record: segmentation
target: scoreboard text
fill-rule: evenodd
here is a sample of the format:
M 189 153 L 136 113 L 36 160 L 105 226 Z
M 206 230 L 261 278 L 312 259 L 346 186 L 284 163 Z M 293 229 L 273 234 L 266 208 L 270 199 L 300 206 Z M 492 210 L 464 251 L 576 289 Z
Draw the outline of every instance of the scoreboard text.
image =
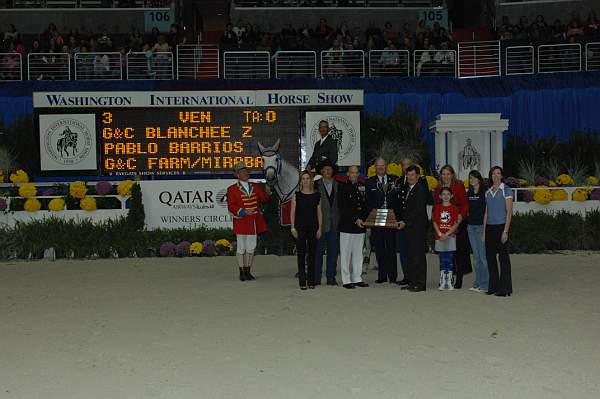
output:
M 258 151 L 258 142 L 266 146 L 272 145 L 277 139 L 281 139 L 280 151 L 283 158 L 296 165 L 299 161 L 299 112 L 297 108 L 279 109 L 255 108 L 236 108 L 201 108 L 108 109 L 98 110 L 96 116 L 98 125 L 101 172 L 105 174 L 178 175 L 188 174 L 229 173 L 237 162 L 243 162 L 253 170 L 262 170 L 262 159 Z

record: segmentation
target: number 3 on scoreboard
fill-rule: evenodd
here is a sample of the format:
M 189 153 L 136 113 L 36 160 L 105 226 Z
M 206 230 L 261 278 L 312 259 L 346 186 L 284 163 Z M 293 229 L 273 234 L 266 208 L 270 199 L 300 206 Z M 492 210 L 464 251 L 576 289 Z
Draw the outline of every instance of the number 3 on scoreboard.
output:
M 242 127 L 244 130 L 242 134 L 242 138 L 252 138 L 252 133 L 251 135 L 252 127 L 253 126 L 249 126 L 245 125 L 247 126 L 242 126 Z
M 112 122 L 112 113 L 110 112 L 103 112 L 102 115 L 102 123 L 105 124 L 111 124 Z

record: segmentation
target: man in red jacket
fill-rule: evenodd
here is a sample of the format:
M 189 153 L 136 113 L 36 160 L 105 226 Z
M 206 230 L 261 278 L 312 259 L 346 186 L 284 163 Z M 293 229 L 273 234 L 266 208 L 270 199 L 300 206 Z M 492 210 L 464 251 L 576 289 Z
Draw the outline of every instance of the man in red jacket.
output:
M 228 209 L 233 218 L 233 231 L 236 236 L 237 246 L 236 254 L 240 275 L 240 281 L 255 280 L 251 273 L 252 262 L 257 241 L 257 234 L 265 232 L 267 229 L 266 223 L 260 209 L 259 203 L 269 201 L 270 190 L 267 186 L 267 192 L 262 191 L 258 184 L 249 182 L 249 171 L 245 164 L 240 162 L 234 166 L 234 173 L 238 181 L 227 188 L 227 199 Z

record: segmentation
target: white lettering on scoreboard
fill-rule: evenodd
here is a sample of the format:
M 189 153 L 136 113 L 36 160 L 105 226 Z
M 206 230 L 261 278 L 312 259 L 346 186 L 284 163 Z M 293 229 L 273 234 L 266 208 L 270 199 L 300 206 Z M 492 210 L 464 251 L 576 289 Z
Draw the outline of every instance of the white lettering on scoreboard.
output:
M 110 107 L 172 107 L 189 106 L 212 107 L 279 106 L 363 106 L 363 90 L 264 90 L 262 91 L 150 91 L 128 92 L 37 92 L 33 93 L 33 102 L 34 108 L 85 108 L 93 107 L 97 108 Z

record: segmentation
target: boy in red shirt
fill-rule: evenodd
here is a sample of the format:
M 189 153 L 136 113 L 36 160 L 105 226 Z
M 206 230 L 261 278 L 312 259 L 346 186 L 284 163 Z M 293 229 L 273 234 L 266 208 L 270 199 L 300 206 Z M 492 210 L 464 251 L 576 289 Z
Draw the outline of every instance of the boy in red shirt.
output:
M 442 204 L 434 205 L 432 215 L 432 220 L 434 229 L 435 249 L 439 254 L 440 264 L 440 277 L 439 290 L 453 290 L 453 283 L 452 279 L 453 273 L 453 263 L 454 251 L 456 251 L 456 238 L 455 234 L 462 219 L 459 209 L 451 203 L 453 195 L 451 189 L 447 187 L 442 187 L 439 194 Z

